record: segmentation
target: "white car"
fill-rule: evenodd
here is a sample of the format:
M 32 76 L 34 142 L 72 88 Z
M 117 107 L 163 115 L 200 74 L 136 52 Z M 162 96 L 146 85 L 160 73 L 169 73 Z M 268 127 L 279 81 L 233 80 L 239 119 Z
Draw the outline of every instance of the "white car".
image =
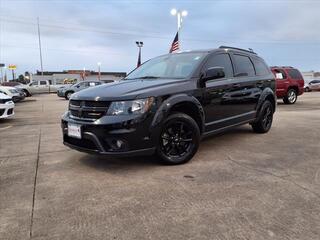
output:
M 24 99 L 24 95 L 21 94 L 16 88 L 7 86 L 0 86 L 0 93 L 2 93 L 6 95 L 7 95 L 12 98 L 13 102 L 17 102 L 22 100 Z
M 5 118 L 6 118 L 10 117 L 14 115 L 14 107 L 15 105 L 13 101 L 12 102 L 12 98 L 7 95 L 0 93 L 0 119 Z

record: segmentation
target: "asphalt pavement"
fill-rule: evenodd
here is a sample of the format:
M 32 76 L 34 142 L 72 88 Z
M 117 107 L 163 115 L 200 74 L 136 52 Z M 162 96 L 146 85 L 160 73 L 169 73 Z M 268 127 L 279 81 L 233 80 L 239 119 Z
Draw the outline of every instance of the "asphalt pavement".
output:
M 16 115 L 12 119 L 0 121 L 0 239 L 140 239 L 211 239 L 259 239 L 264 240 L 273 239 L 320 239 L 320 92 L 313 92 L 302 95 L 295 105 L 285 105 L 279 100 L 271 131 L 266 134 L 254 134 L 249 125 L 238 127 L 226 133 L 205 139 L 201 144 L 199 151 L 190 163 L 177 166 L 164 166 L 159 164 L 151 157 L 141 157 L 121 159 L 113 159 L 85 154 L 69 149 L 63 145 L 59 119 L 69 103 L 55 95 L 39 95 L 27 99 L 16 106 Z

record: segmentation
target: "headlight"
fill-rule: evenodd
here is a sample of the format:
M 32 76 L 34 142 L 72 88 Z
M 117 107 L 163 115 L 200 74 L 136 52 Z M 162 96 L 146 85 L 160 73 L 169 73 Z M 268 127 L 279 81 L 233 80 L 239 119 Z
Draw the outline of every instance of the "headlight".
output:
M 154 97 L 148 97 L 150 98 L 143 99 L 139 99 L 130 101 L 126 101 L 112 102 L 108 110 L 107 115 L 135 115 L 142 114 L 148 111 L 151 107 L 154 101 Z

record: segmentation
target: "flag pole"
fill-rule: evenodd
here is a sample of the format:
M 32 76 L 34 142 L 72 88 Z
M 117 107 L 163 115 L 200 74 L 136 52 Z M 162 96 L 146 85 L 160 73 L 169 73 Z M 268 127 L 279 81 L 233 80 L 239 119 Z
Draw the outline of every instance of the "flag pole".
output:
M 171 11 L 171 15 L 176 16 L 177 16 L 177 29 L 179 44 L 179 49 L 182 49 L 181 44 L 182 46 L 181 41 L 181 30 L 183 19 L 184 16 L 185 18 L 188 14 L 189 13 L 185 10 L 179 11 L 181 10 L 172 9 Z

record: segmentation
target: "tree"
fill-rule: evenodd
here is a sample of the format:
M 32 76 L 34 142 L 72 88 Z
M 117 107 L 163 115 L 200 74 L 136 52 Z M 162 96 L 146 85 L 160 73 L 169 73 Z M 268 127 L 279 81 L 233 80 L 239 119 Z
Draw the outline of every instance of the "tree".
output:
M 24 75 L 20 74 L 17 81 L 23 83 L 25 83 L 25 80 Z

